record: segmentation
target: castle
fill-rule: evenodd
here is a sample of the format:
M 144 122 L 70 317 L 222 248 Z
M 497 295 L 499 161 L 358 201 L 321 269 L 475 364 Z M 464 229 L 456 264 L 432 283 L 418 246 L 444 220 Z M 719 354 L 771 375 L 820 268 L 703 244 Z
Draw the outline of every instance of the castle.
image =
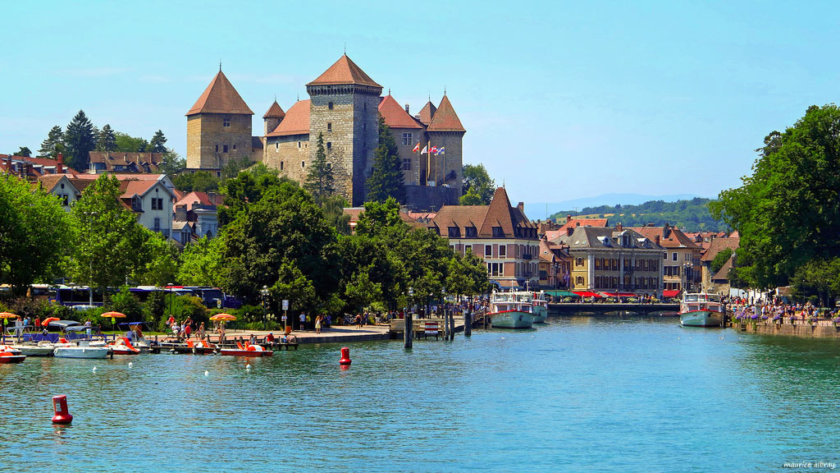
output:
M 380 114 L 390 129 L 397 146 L 406 186 L 407 206 L 413 210 L 435 210 L 443 205 L 457 204 L 462 190 L 462 142 L 465 130 L 445 93 L 437 108 L 429 100 L 417 115 L 411 116 L 408 104 L 403 108 L 391 95 L 381 96 L 382 88 L 345 54 L 316 79 L 306 85 L 309 100 L 298 100 L 285 112 L 275 100 L 264 115 L 263 136 L 252 135 L 252 111 L 220 69 L 209 85 L 187 114 L 187 169 L 218 172 L 231 160 L 247 157 L 253 162 L 262 162 L 280 174 L 302 183 L 309 172 L 307 166 L 315 158 L 318 137 L 323 136 L 327 160 L 335 178 L 336 191 L 345 197 L 352 206 L 362 206 L 367 196 L 366 182 L 372 171 L 374 153 L 378 143 L 378 121 Z

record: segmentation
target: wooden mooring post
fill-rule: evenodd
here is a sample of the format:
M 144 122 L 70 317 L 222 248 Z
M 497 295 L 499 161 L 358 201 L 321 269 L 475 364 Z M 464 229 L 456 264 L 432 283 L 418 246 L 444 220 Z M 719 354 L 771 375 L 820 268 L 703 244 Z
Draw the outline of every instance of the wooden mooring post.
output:
M 466 337 L 470 337 L 471 335 L 472 323 L 472 315 L 471 311 L 467 310 L 464 313 L 464 336 Z
M 407 312 L 406 311 L 404 321 L 405 321 L 404 336 L 404 349 L 411 349 L 413 341 L 413 332 L 412 334 L 413 326 L 413 318 L 411 313 Z
M 449 341 L 453 341 L 455 337 L 455 328 L 454 311 L 450 311 L 449 316 L 450 330 Z

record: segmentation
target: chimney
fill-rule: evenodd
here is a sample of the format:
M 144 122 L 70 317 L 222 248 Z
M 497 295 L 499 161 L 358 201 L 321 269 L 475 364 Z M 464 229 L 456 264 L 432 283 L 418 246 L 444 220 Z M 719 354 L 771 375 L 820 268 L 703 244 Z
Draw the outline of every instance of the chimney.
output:
M 567 235 L 570 236 L 574 233 L 574 227 L 570 226 L 568 227 L 567 228 Z
M 57 158 L 56 173 L 59 174 L 63 174 L 64 172 L 64 161 L 63 154 L 59 153 Z
M 524 214 L 524 202 L 519 202 L 517 205 L 518 210 Z
M 660 235 L 655 235 L 655 242 L 658 246 L 660 243 Z
M 566 221 L 566 223 L 570 222 L 572 220 L 572 216 L 567 214 Z
M 409 104 L 405 104 L 405 109 L 406 113 L 410 115 L 409 106 Z
M 177 205 L 175 208 L 175 216 L 174 220 L 177 221 L 186 221 L 187 219 L 187 213 L 186 206 L 187 205 L 183 204 L 181 205 Z

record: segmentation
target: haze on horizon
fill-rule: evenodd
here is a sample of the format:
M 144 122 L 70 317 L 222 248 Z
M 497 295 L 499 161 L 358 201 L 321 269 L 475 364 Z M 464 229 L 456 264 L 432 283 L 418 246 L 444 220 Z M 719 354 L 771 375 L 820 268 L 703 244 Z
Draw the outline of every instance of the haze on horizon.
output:
M 346 53 L 415 114 L 429 97 L 437 104 L 445 89 L 465 127 L 464 163 L 483 163 L 498 184 L 505 184 L 512 201 L 555 202 L 612 193 L 655 195 L 688 194 L 713 198 L 722 189 L 739 185 L 741 177 L 748 174 L 765 135 L 793 124 L 809 106 L 836 102 L 839 66 L 826 58 L 822 46 L 836 39 L 838 5 L 827 1 L 804 4 L 727 2 L 679 3 L 540 2 L 521 9 L 499 2 L 428 2 L 425 15 L 389 2 L 373 2 L 362 8 L 338 2 L 290 5 L 262 2 L 237 5 L 215 0 L 203 2 L 85 3 L 46 2 L 3 4 L 6 45 L 0 53 L 0 85 L 0 153 L 10 153 L 25 145 L 35 153 L 53 125 L 65 126 L 81 108 L 95 124 L 148 139 L 162 128 L 172 149 L 185 157 L 186 113 L 223 63 L 225 73 L 254 112 L 254 134 L 262 131 L 262 115 L 275 98 L 286 111 L 296 100 L 306 98 L 305 85 Z

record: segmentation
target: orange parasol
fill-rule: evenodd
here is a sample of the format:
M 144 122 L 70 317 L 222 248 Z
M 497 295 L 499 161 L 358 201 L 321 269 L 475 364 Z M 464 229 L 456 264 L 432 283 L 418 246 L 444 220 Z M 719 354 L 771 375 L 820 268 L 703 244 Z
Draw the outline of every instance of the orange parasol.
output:
M 236 317 L 230 314 L 225 313 L 221 313 L 210 317 L 209 319 L 213 321 L 231 321 L 236 320 Z
M 116 318 L 124 318 L 127 316 L 126 315 L 120 312 L 110 311 L 102 314 L 101 316 L 106 318 L 111 317 L 112 326 L 115 330 L 116 326 Z

